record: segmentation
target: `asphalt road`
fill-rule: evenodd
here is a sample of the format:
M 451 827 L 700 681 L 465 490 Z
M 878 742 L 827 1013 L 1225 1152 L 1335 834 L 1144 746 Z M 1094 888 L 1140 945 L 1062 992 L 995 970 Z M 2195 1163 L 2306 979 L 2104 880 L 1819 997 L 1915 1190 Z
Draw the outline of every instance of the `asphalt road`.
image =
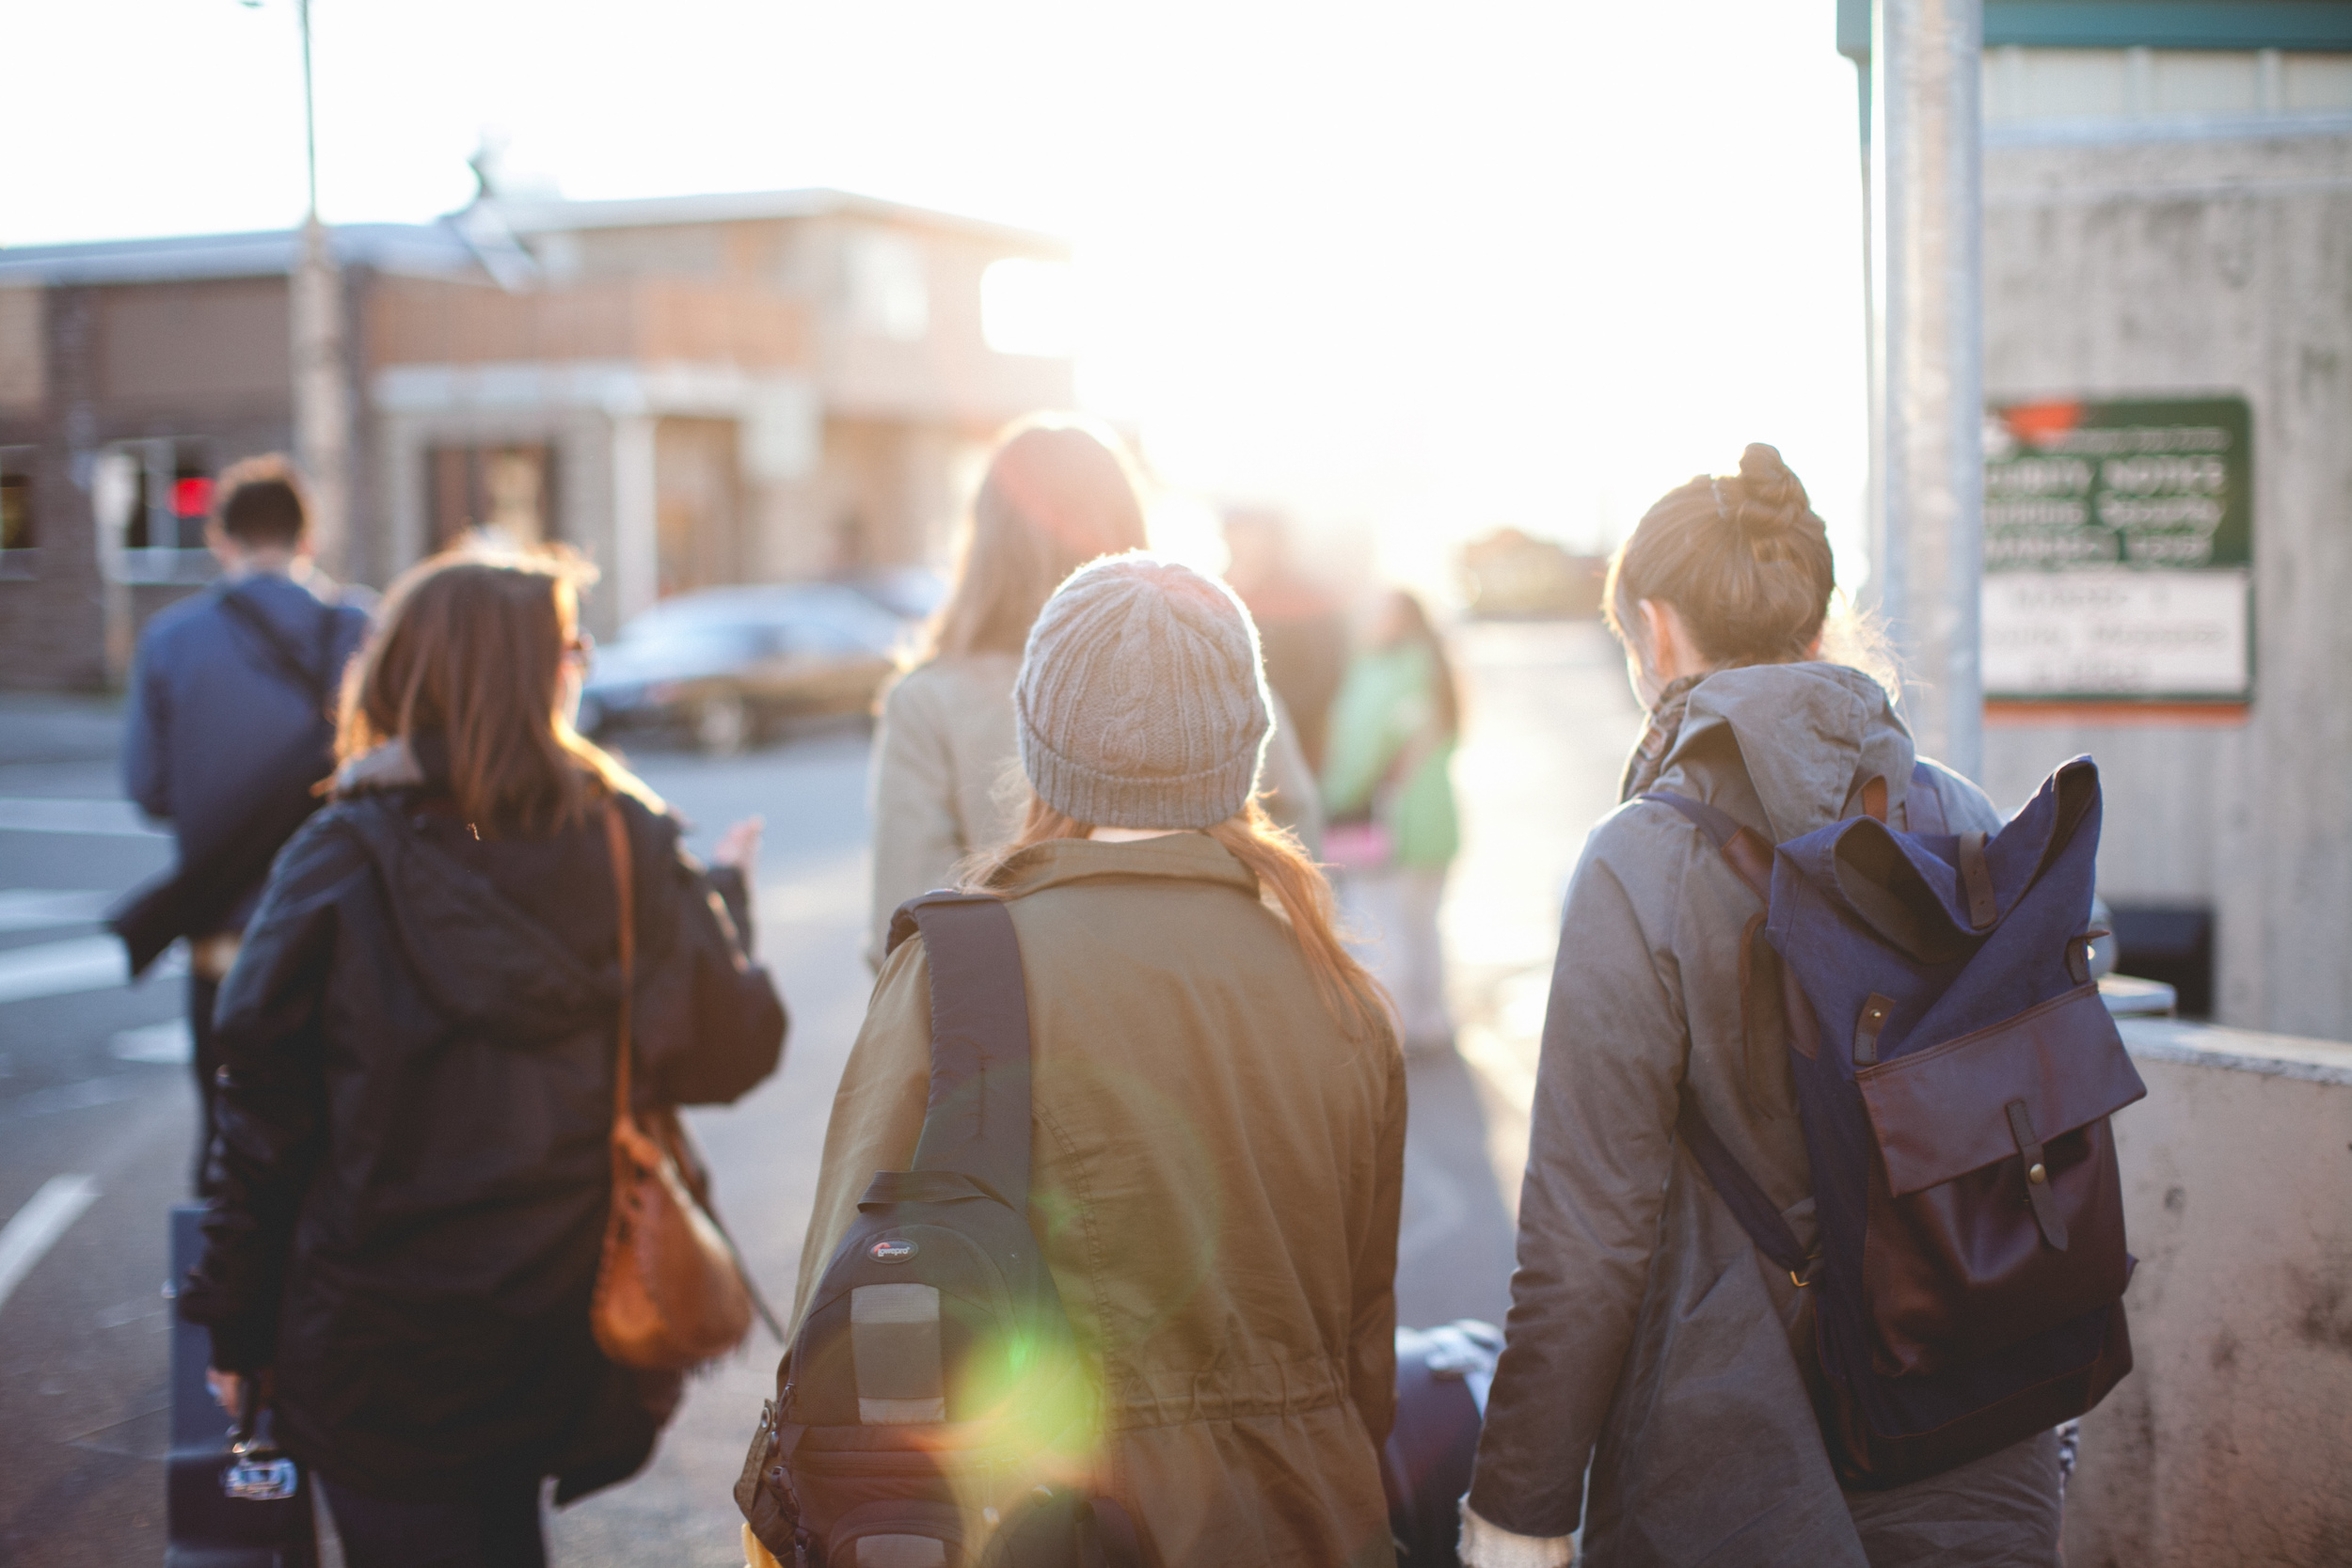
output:
M 0 1562 L 37 1568 L 103 1568 L 161 1560 L 167 1331 L 164 1212 L 186 1188 L 195 1111 L 182 1022 L 184 980 L 169 974 L 125 985 L 118 949 L 94 920 L 108 899 L 169 863 L 169 846 L 117 797 L 117 714 L 104 703 L 9 697 L 0 707 Z M 1399 1289 L 1401 1320 L 1415 1324 L 1501 1315 L 1507 1297 L 1511 1220 L 1557 902 L 1585 828 L 1613 800 L 1614 772 L 1636 721 L 1614 657 L 1592 626 L 1472 627 L 1460 645 L 1470 694 L 1469 739 L 1457 765 L 1467 839 L 1446 906 L 1461 1057 L 1415 1065 Z M 836 725 L 737 759 L 647 753 L 639 769 L 689 820 L 698 848 L 738 816 L 761 813 L 769 824 L 760 869 L 759 943 L 794 1015 L 785 1069 L 735 1106 L 692 1114 L 730 1223 L 771 1300 L 789 1298 L 832 1089 L 862 1017 L 869 982 L 861 953 L 866 895 L 865 735 Z M 564 1510 L 550 1528 L 558 1565 L 739 1563 L 729 1488 L 772 1370 L 776 1346 L 760 1341 L 696 1382 L 654 1462 L 639 1480 Z

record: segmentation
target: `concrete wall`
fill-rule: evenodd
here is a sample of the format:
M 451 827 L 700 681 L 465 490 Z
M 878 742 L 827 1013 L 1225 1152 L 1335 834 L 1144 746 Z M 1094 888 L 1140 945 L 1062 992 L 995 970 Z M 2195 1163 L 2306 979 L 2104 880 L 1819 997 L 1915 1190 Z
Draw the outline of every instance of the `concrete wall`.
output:
M 2217 1020 L 2234 1025 L 2352 1039 L 2352 965 L 2344 962 L 2352 912 L 2352 131 L 2241 135 L 2064 133 L 2039 143 L 2016 134 L 1996 140 L 1985 161 L 1986 389 L 1990 400 L 2241 393 L 2253 418 L 2256 696 L 2250 709 L 2217 722 L 2186 722 L 2110 709 L 1988 717 L 1984 784 L 2005 807 L 2020 803 L 2053 765 L 2084 751 L 2100 759 L 2108 798 L 2101 887 L 2110 898 L 2207 904 L 2216 911 Z
M 2114 1119 L 2131 1246 L 2139 1262 L 2126 1297 L 2136 1370 L 2085 1422 L 2080 1465 L 2069 1493 L 2065 1542 L 2069 1568 L 2296 1568 L 2352 1562 L 2352 1047 L 2147 1019 L 2122 1024 L 2150 1095 Z

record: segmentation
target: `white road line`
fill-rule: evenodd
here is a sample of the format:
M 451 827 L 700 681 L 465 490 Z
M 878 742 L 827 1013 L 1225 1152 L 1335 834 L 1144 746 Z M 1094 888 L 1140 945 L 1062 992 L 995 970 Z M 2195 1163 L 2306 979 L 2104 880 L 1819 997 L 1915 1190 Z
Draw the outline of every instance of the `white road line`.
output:
M 110 935 L 92 935 L 0 951 L 0 1004 L 117 988 L 129 983 L 128 958 L 121 940 Z M 185 955 L 176 947 L 147 973 L 150 980 L 185 972 Z
M 193 1038 L 189 1022 L 183 1017 L 119 1032 L 111 1037 L 110 1051 L 117 1059 L 153 1064 L 187 1064 L 193 1060 Z
M 168 837 L 168 831 L 151 826 L 132 802 L 119 799 L 72 798 L 0 798 L 0 832 L 14 832 L 150 838 Z
M 88 923 L 99 919 L 118 895 L 100 891 L 29 889 L 0 889 L 0 932 L 14 932 Z
M 84 1175 L 54 1176 L 0 1230 L 0 1306 L 4 1306 L 15 1288 L 99 1195 L 95 1180 Z

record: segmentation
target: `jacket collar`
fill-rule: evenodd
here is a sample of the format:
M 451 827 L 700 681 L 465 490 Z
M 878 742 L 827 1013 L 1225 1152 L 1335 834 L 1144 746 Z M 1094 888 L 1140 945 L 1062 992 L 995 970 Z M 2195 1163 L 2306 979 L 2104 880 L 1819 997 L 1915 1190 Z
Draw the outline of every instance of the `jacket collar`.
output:
M 997 888 L 1009 898 L 1024 896 L 1051 886 L 1096 878 L 1136 878 L 1223 882 L 1255 896 L 1259 889 L 1255 876 L 1215 839 L 1200 832 L 1183 832 L 1151 839 L 1121 842 L 1061 839 L 1037 844 L 1012 856 L 1000 875 Z

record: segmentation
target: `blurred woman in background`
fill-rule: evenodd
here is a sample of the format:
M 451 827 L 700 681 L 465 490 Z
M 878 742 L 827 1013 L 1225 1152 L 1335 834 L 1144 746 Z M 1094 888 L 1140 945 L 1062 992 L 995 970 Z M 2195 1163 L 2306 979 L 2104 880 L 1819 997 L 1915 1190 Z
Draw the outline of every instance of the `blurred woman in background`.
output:
M 678 1378 L 619 1368 L 598 1351 L 590 1318 L 609 1207 L 620 975 L 619 904 L 606 814 L 618 813 L 633 877 L 635 1094 L 639 1106 L 731 1101 L 778 1064 L 786 1018 L 766 972 L 751 965 L 750 884 L 758 824 L 730 829 L 708 873 L 680 851 L 680 826 L 642 784 L 571 727 L 586 644 L 577 629 L 578 564 L 556 557 L 448 555 L 422 563 L 391 589 L 381 626 L 355 662 L 342 697 L 334 797 L 279 854 L 219 1002 L 220 1120 L 204 1257 L 180 1294 L 182 1315 L 211 1329 L 215 1392 L 234 1410 L 261 1385 L 283 1447 L 316 1468 L 352 1568 L 538 1568 L 542 1478 L 557 1477 L 559 1502 L 625 1479 L 643 1465 L 677 1399 Z
M 1040 416 L 1015 424 L 1000 440 L 971 510 L 946 596 L 913 664 L 883 696 L 868 785 L 875 847 L 867 959 L 879 968 L 893 911 L 909 897 L 949 885 L 954 868 L 968 856 L 1009 841 L 1020 830 L 1022 806 L 1012 692 L 1025 641 L 1043 604 L 1071 571 L 1099 557 L 1144 547 L 1145 512 L 1133 468 L 1114 433 L 1075 417 Z M 1273 816 L 1312 843 L 1320 825 L 1312 789 L 1290 726 L 1279 719 L 1264 779 Z
M 1449 768 L 1460 736 L 1461 704 L 1452 663 L 1419 598 L 1399 589 L 1382 597 L 1367 647 L 1351 664 L 1332 708 L 1323 782 L 1323 802 L 1330 823 L 1329 852 L 1343 869 L 1343 889 L 1353 923 L 1370 944 L 1373 966 L 1395 1000 L 1407 1055 L 1451 1051 L 1454 1032 L 1444 992 L 1444 962 L 1438 920 L 1447 871 L 1459 847 L 1458 814 Z

